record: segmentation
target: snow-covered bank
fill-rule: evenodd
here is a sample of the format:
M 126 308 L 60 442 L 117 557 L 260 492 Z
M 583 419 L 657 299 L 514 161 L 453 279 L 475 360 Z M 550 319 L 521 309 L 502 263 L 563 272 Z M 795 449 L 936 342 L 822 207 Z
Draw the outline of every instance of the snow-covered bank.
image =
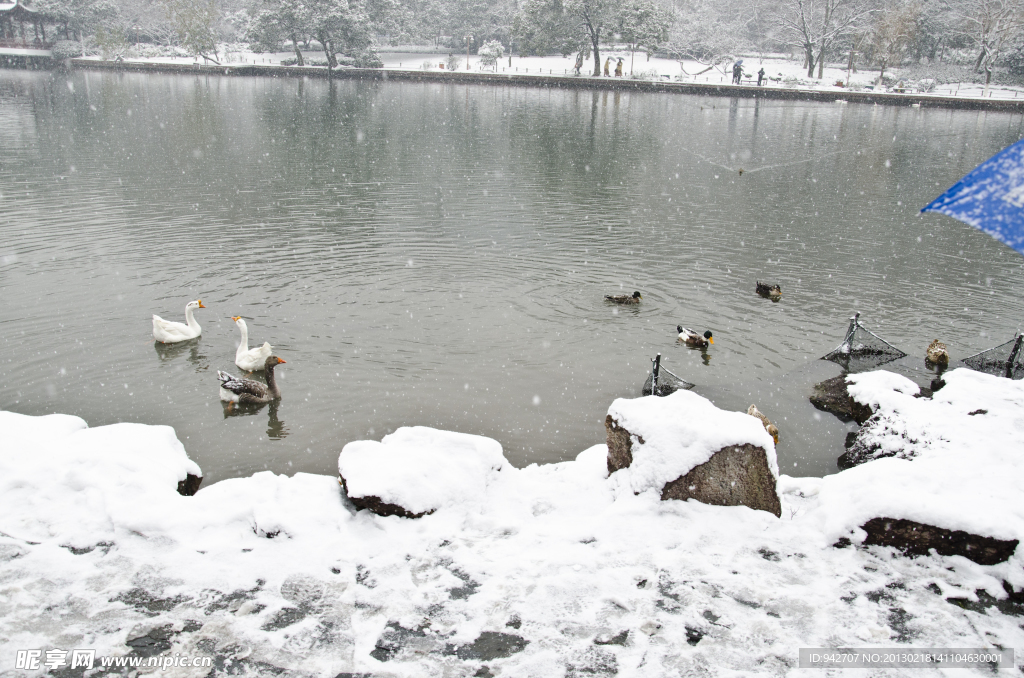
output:
M 763 96 L 773 97 L 772 90 L 777 90 L 791 97 L 798 93 L 827 95 L 827 100 L 843 99 L 850 94 L 882 95 L 878 101 L 899 101 L 900 97 L 927 100 L 951 100 L 975 106 L 1024 102 L 1024 86 L 997 84 L 985 89 L 983 84 L 968 81 L 956 82 L 920 76 L 928 70 L 921 66 L 909 70 L 905 83 L 898 68 L 886 72 L 892 82 L 887 85 L 877 84 L 878 72 L 874 70 L 851 72 L 836 65 L 825 67 L 822 78 L 808 77 L 799 61 L 776 56 L 745 59 L 742 85 L 732 86 L 730 74 L 694 61 L 632 55 L 626 49 L 609 49 L 601 54 L 614 65 L 621 57 L 626 65 L 624 77 L 593 76 L 593 62 L 587 60 L 579 75 L 574 74 L 575 57 L 547 56 L 504 56 L 494 66 L 483 65 L 479 56 L 453 55 L 459 62 L 455 71 L 448 70 L 445 53 L 380 52 L 383 68 L 373 70 L 396 77 L 443 75 L 497 75 L 542 85 L 555 78 L 573 78 L 577 85 L 596 88 L 619 87 L 628 82 L 642 90 L 645 83 L 688 85 L 701 88 L 720 87 L 741 95 L 743 90 L 756 86 L 757 71 L 764 69 Z M 251 68 L 258 74 L 287 74 L 296 75 L 325 73 L 323 52 L 304 51 L 305 68 L 294 66 L 295 52 L 259 53 L 227 49 L 217 64 L 184 56 L 130 56 L 119 62 L 109 61 L 93 56 L 72 60 L 76 66 L 179 70 L 200 67 L 210 72 L 244 73 Z M 350 69 L 343 67 L 335 70 L 343 78 Z
M 850 514 L 830 497 L 836 476 L 827 479 L 778 477 L 783 518 L 750 509 L 661 500 L 654 489 L 635 494 L 629 468 L 607 474 L 605 445 L 590 448 L 570 462 L 516 469 L 506 464 L 489 478 L 483 498 L 474 494 L 414 520 L 353 510 L 334 477 L 298 474 L 290 478 L 267 473 L 219 482 L 188 497 L 177 494 L 176 483 L 195 469 L 167 428 L 124 424 L 88 429 L 74 416 L 35 418 L 0 413 L 0 639 L 0 675 L 33 675 L 13 669 L 18 649 L 93 648 L 100 655 L 157 653 L 213 656 L 218 672 L 333 676 L 348 671 L 384 676 L 797 675 L 798 648 L 827 646 L 1024 647 L 1023 606 L 1008 599 L 1002 582 L 1024 588 L 1020 552 L 1001 565 L 982 566 L 960 557 L 905 558 L 883 547 L 835 548 L 836 516 Z M 1017 412 L 1006 421 L 1024 421 L 1024 405 L 1005 380 L 993 380 L 987 394 Z M 208 670 L 177 667 L 162 675 L 205 675 Z M 917 668 L 906 675 L 930 675 Z

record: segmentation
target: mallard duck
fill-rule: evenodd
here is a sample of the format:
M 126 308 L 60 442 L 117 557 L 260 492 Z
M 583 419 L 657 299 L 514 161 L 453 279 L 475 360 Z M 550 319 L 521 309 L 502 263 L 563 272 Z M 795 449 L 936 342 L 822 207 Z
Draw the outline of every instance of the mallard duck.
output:
M 265 384 L 252 380 L 235 377 L 222 371 L 216 373 L 221 383 L 220 388 L 220 399 L 225 402 L 243 404 L 262 404 L 281 398 L 281 391 L 276 383 L 274 368 L 279 364 L 285 364 L 286 361 L 276 356 L 272 355 L 265 360 L 264 367 L 267 383 Z
M 941 366 L 948 366 L 949 362 L 949 356 L 946 345 L 936 339 L 926 348 L 926 361 L 933 364 Z
M 272 348 L 270 344 L 266 342 L 261 346 L 251 349 L 248 348 L 248 339 L 247 326 L 244 320 L 239 316 L 235 316 L 231 318 L 239 328 L 241 333 L 241 340 L 236 352 L 235 364 L 240 368 L 249 372 L 258 371 L 264 369 L 266 359 L 272 354 Z
M 167 321 L 156 315 L 152 317 L 154 339 L 162 343 L 173 343 L 188 340 L 200 336 L 201 328 L 193 316 L 193 310 L 200 308 L 206 308 L 199 299 L 188 303 L 185 308 L 186 323 Z
M 757 280 L 755 290 L 757 294 L 763 297 L 774 299 L 781 298 L 782 294 L 780 285 L 771 285 L 758 281 Z
M 751 404 L 746 413 L 759 419 L 768 433 L 771 435 L 775 443 L 778 444 L 779 436 L 779 432 L 777 427 L 762 413 L 757 409 L 756 405 Z
M 639 304 L 642 298 L 640 291 L 636 291 L 631 295 L 605 295 L 605 300 L 608 301 L 619 304 Z
M 685 342 L 689 346 L 703 348 L 714 342 L 711 330 L 705 331 L 702 335 L 694 331 L 684 328 L 681 326 L 677 326 L 677 330 L 679 334 L 678 340 Z

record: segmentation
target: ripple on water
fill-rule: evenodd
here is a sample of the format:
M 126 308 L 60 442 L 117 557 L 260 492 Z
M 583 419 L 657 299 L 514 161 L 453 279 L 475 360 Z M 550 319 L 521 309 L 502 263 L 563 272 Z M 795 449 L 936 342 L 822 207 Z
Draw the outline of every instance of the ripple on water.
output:
M 957 357 L 1010 338 L 1023 309 L 1019 256 L 984 235 L 940 217 L 915 213 L 934 193 L 1016 138 L 1003 114 L 920 111 L 921 127 L 897 126 L 895 115 L 867 107 L 737 101 L 717 108 L 657 95 L 598 97 L 573 93 L 386 83 L 371 88 L 310 83 L 298 100 L 293 83 L 257 78 L 206 84 L 189 77 L 74 73 L 74 91 L 42 74 L 0 72 L 0 283 L 6 301 L 0 309 L 0 405 L 25 413 L 78 413 L 93 425 L 128 420 L 172 425 L 210 480 L 262 470 L 332 473 L 339 448 L 351 439 L 378 438 L 400 425 L 421 424 L 497 437 L 515 464 L 566 459 L 604 439 L 602 419 L 612 398 L 637 396 L 654 354 L 721 406 L 744 410 L 752 401 L 780 424 L 783 469 L 800 474 L 831 472 L 844 427 L 816 417 L 806 400 L 809 384 L 834 368 L 815 359 L 840 343 L 851 312 L 859 309 L 866 324 L 914 356 L 938 336 Z M 231 315 L 246 316 L 252 344 L 269 341 L 288 362 L 279 369 L 284 398 L 275 406 L 225 417 L 214 371 L 231 370 L 239 335 Z M 181 321 L 186 301 L 203 298 L 201 339 L 172 346 L 153 345 L 150 315 Z M 715 345 L 701 352 L 676 341 L 676 325 L 714 332 Z M 783 285 L 779 304 L 754 295 L 756 279 Z M 638 307 L 610 305 L 603 296 L 637 290 L 645 297 Z M 929 131 L 933 115 L 951 133 L 938 138 Z

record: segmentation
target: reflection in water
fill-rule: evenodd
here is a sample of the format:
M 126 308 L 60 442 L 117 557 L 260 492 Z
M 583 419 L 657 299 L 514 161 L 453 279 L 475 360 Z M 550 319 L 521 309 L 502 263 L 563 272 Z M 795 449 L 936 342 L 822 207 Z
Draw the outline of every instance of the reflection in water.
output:
M 207 356 L 199 352 L 200 346 L 200 337 L 181 342 L 171 343 L 154 342 L 154 348 L 162 363 L 169 363 L 184 355 L 188 363 L 194 367 L 197 372 L 206 371 L 209 367 Z
M 269 404 L 268 417 L 268 423 L 267 434 L 270 439 L 275 440 L 280 440 L 286 437 L 289 432 L 283 421 L 278 418 L 278 410 L 280 406 L 280 401 L 274 401 Z
M 253 416 L 258 414 L 269 405 L 268 411 L 267 436 L 272 440 L 282 440 L 288 436 L 289 431 L 284 421 L 279 418 L 278 414 L 281 403 L 278 399 L 269 403 L 247 404 L 242 404 L 227 402 L 222 402 L 223 416 L 225 418 Z

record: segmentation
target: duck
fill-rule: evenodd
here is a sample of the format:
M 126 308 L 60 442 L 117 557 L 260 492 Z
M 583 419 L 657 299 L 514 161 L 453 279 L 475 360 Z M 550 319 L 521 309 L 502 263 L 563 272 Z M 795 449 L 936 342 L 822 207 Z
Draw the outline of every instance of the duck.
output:
M 747 414 L 760 420 L 766 430 L 772 437 L 777 446 L 779 439 L 779 432 L 777 427 L 762 413 L 757 409 L 756 405 L 751 404 L 747 411 Z
M 944 367 L 949 365 L 949 356 L 946 345 L 936 339 L 926 348 L 926 362 Z
M 619 304 L 639 304 L 642 298 L 640 291 L 636 291 L 631 295 L 605 295 L 605 300 L 608 301 Z
M 755 290 L 757 294 L 763 297 L 774 299 L 778 299 L 782 297 L 782 293 L 780 285 L 771 285 L 758 281 L 757 280 Z
M 677 330 L 679 334 L 679 340 L 685 342 L 688 346 L 702 348 L 714 343 L 711 330 L 705 331 L 702 335 L 694 331 L 684 328 L 681 326 L 677 326 Z
M 246 321 L 240 316 L 230 317 L 239 328 L 241 333 L 241 340 L 236 352 L 235 364 L 241 369 L 249 372 L 258 371 L 264 369 L 266 359 L 272 354 L 272 346 L 266 341 L 262 346 L 251 349 L 248 348 L 248 335 Z
M 184 341 L 198 337 L 201 333 L 201 327 L 196 321 L 193 314 L 194 310 L 200 308 L 206 308 L 200 299 L 188 303 L 185 308 L 186 323 L 182 323 L 164 320 L 156 314 L 152 315 L 153 327 L 153 335 L 155 340 L 162 343 L 174 343 Z
M 264 362 L 264 367 L 267 383 L 265 384 L 253 380 L 236 377 L 218 369 L 217 376 L 220 382 L 220 399 L 225 402 L 243 404 L 264 404 L 281 398 L 281 391 L 275 380 L 274 368 L 279 364 L 286 364 L 285 360 L 271 354 Z

